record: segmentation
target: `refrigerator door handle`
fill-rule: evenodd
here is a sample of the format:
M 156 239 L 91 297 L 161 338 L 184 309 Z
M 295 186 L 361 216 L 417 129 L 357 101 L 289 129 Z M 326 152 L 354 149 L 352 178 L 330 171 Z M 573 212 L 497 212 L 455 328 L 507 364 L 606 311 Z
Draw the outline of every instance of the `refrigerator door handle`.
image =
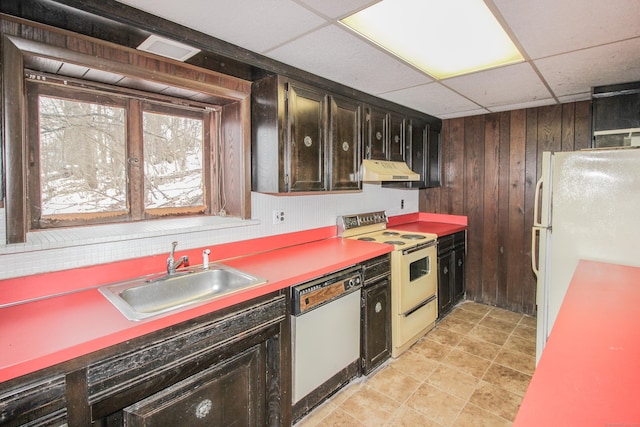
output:
M 531 259 L 532 269 L 534 274 L 537 279 L 539 274 L 538 261 L 538 254 L 536 242 L 536 238 L 539 234 L 541 230 L 539 227 L 534 226 L 532 228 Z
M 533 227 L 541 227 L 543 226 L 541 221 L 542 213 L 540 209 L 540 195 L 543 184 L 543 177 L 541 177 L 536 184 L 534 196 L 534 212 Z

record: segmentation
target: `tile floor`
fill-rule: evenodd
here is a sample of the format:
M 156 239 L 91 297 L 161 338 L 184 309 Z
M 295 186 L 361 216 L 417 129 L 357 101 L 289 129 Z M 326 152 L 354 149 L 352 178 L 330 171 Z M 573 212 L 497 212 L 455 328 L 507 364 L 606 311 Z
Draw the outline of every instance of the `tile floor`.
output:
M 355 380 L 299 422 L 295 427 L 330 426 L 422 426 L 428 427 L 469 426 L 501 427 L 512 424 L 535 367 L 535 318 L 501 309 L 472 302 L 462 302 L 430 332 L 397 359 L 392 359 L 367 377 Z

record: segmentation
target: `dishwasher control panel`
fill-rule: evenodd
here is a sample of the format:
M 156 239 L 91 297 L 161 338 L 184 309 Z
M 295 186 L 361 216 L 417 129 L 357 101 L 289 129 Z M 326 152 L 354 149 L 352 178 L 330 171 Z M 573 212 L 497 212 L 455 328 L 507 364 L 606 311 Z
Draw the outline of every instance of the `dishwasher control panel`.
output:
M 328 303 L 342 296 L 358 289 L 362 286 L 362 275 L 359 267 L 357 268 L 352 268 L 323 277 L 291 288 L 292 304 L 292 314 L 296 316 L 317 307 Z

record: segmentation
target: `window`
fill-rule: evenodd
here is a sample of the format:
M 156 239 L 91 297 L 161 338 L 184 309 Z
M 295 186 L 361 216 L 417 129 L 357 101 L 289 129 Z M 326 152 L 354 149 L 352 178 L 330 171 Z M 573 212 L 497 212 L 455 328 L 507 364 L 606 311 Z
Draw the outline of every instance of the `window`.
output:
M 60 226 L 137 220 L 178 215 L 211 213 L 212 190 L 209 154 L 216 143 L 216 131 L 219 107 L 182 103 L 169 104 L 166 100 L 108 91 L 104 87 L 58 79 L 52 76 L 31 74 L 27 83 L 28 115 L 38 125 L 29 127 L 28 146 L 29 211 L 32 230 Z
M 0 193 L 5 197 L 6 243 L 26 243 L 29 230 L 65 226 L 98 224 L 187 215 L 223 215 L 246 219 L 251 217 L 250 195 L 251 171 L 250 144 L 251 82 L 188 64 L 181 64 L 95 39 L 77 40 L 67 34 L 68 48 L 4 34 L 0 61 L 3 109 L 2 122 L 3 150 L 0 167 L 4 180 L 0 180 Z M 168 226 L 180 229 L 179 221 Z

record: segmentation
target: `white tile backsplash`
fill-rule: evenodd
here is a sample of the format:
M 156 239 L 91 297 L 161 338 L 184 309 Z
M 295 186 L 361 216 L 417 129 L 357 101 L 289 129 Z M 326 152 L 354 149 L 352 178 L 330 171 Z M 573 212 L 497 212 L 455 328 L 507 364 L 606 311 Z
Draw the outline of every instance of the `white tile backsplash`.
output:
M 335 225 L 337 216 L 352 213 L 386 210 L 389 216 L 418 212 L 419 200 L 418 191 L 414 189 L 396 189 L 384 188 L 377 184 L 364 183 L 362 192 L 338 194 L 294 196 L 278 196 L 259 193 L 251 193 L 252 220 L 244 221 L 233 218 L 198 218 L 155 221 L 140 223 L 52 230 L 30 233 L 26 244 L 0 245 L 0 280 L 9 278 L 98 264 L 164 253 L 168 253 L 171 241 L 177 240 L 181 249 L 195 248 L 251 239 Z M 6 242 L 5 210 L 0 208 L 0 242 Z M 273 224 L 273 213 L 276 209 L 285 211 L 285 223 Z M 404 209 L 400 208 L 404 199 Z

